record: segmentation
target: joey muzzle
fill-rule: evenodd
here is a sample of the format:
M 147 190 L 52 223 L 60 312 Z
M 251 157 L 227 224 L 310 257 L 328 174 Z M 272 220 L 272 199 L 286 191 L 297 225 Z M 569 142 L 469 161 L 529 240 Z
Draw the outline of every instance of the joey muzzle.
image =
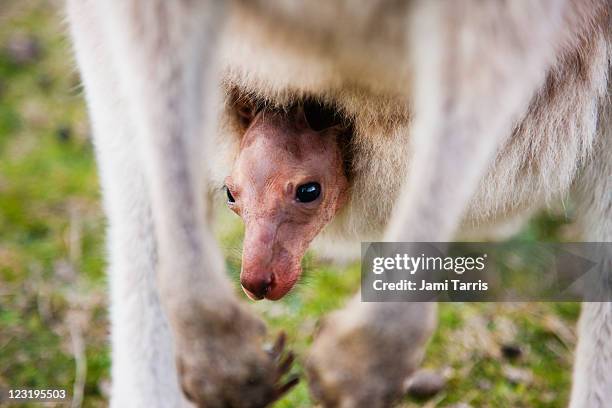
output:
M 301 260 L 306 249 L 291 248 L 291 240 L 283 240 L 283 231 L 275 226 L 266 225 L 266 223 L 257 223 L 246 227 L 240 279 L 241 285 L 247 296 L 253 300 L 260 300 L 265 298 L 271 300 L 278 300 L 288 293 L 298 280 L 301 274 Z

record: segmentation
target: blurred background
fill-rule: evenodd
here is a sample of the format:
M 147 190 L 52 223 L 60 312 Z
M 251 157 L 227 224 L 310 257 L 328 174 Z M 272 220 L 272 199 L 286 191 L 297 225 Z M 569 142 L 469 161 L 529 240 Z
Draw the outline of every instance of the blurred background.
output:
M 107 405 L 110 380 L 109 334 L 105 264 L 104 224 L 94 158 L 82 92 L 67 36 L 60 0 L 0 0 L 0 406 L 10 406 L 3 390 L 19 388 L 66 389 L 71 396 L 71 406 L 99 407 Z M 568 403 L 578 303 L 441 304 L 439 329 L 430 345 L 424 365 L 427 369 L 401 407 L 562 407 Z M 308 256 L 305 262 L 305 279 L 284 301 L 251 304 L 270 324 L 273 332 L 284 329 L 299 358 L 294 371 L 301 373 L 301 364 L 319 317 L 341 305 L 359 286 L 359 265 L 333 266 Z M 237 283 L 242 229 L 237 218 L 222 208 L 217 232 L 226 255 L 229 273 Z M 568 223 L 564 214 L 540 214 L 515 240 L 562 240 Z M 280 403 L 280 407 L 312 407 L 304 381 Z

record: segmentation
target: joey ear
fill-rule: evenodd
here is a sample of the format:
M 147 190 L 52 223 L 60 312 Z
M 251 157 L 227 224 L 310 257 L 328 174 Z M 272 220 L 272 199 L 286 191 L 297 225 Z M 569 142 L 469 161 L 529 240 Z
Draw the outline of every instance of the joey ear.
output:
M 255 107 L 250 104 L 242 102 L 243 101 L 240 101 L 236 102 L 235 107 L 237 113 L 240 118 L 245 119 L 251 120 L 254 117 Z
M 260 109 L 258 103 L 248 98 L 236 98 L 233 102 L 233 107 L 241 123 L 245 128 L 249 126 L 256 116 Z

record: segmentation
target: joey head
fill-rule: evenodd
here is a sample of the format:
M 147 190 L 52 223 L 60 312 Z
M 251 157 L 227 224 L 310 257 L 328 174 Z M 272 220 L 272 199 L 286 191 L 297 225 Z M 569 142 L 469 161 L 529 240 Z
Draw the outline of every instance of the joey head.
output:
M 317 103 L 300 103 L 287 110 L 258 109 L 254 106 L 241 106 L 238 111 L 245 125 L 245 130 L 240 143 L 239 153 L 230 176 L 225 179 L 228 206 L 244 220 L 245 232 L 240 280 L 243 290 L 253 300 L 265 299 L 278 300 L 289 292 L 300 276 L 302 258 L 311 241 L 332 219 L 346 201 L 349 185 L 341 143 L 347 128 L 334 112 Z

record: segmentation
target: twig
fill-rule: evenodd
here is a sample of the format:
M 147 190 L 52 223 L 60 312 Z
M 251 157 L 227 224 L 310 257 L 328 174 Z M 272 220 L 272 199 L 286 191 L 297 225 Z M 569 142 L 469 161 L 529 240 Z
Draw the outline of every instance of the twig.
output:
M 82 218 L 78 209 L 77 209 L 75 205 L 71 206 L 69 211 L 70 215 L 69 228 L 69 258 L 70 262 L 74 265 L 78 265 L 81 259 L 82 255 Z
M 74 319 L 70 319 L 69 324 L 69 328 L 72 344 L 73 353 L 75 360 L 76 367 L 75 368 L 75 380 L 73 386 L 73 395 L 71 403 L 71 408 L 80 408 L 83 402 L 84 392 L 87 370 L 87 363 L 83 338 L 81 328 L 78 322 Z

